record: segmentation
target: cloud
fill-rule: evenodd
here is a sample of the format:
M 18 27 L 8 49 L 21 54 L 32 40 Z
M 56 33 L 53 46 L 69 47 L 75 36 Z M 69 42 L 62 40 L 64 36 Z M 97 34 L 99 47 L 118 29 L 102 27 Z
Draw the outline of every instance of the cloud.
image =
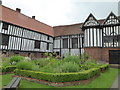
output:
M 22 9 L 22 13 L 23 13 L 28 16 L 36 16 L 36 19 L 47 24 L 52 26 L 68 24 L 77 23 L 79 23 L 85 20 L 90 12 L 94 13 L 97 16 L 103 18 L 101 17 L 105 17 L 106 13 L 110 12 L 111 10 L 117 12 L 115 11 L 116 7 L 115 4 L 105 5 L 105 4 L 106 3 L 101 4 L 102 6 L 104 4 L 104 7 L 103 6 L 101 8 L 100 4 L 100 2 L 96 2 L 99 0 L 92 0 L 91 2 L 88 0 L 4 0 L 2 4 L 13 9 L 15 9 L 17 7 Z M 102 1 L 111 2 L 109 1 L 113 2 L 113 0 L 102 0 L 101 3 Z M 118 0 L 115 0 L 116 2 L 116 4 Z M 93 2 L 95 3 L 92 3 Z

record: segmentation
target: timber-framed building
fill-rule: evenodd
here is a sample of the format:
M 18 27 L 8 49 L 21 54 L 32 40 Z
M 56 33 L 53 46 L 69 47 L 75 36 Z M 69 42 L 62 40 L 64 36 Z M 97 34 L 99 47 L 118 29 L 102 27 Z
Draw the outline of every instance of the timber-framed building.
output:
M 17 8 L 14 10 L 11 9 L 2 5 L 0 5 L 0 49 L 2 54 L 7 54 L 5 55 L 10 56 L 16 54 L 17 54 L 30 57 L 31 58 L 39 58 L 44 57 L 44 53 L 46 52 L 53 53 L 51 52 L 55 52 L 60 56 L 64 56 L 68 53 L 71 55 L 80 55 L 84 53 L 85 52 L 86 53 L 94 59 L 99 60 L 105 61 L 111 63 L 116 64 L 120 63 L 120 17 L 115 15 L 112 11 L 109 15 L 108 15 L 106 19 L 97 20 L 91 13 L 85 21 L 86 22 L 75 24 L 69 25 L 65 25 L 52 27 L 41 22 L 35 19 L 35 16 L 29 17 L 21 13 L 21 9 Z

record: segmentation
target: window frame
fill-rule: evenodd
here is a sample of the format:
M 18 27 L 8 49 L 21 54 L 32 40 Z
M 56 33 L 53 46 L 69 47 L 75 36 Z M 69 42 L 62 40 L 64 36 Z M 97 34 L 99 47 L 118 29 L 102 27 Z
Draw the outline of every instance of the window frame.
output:
M 77 49 L 78 47 L 78 38 L 72 38 L 72 47 L 73 49 Z
M 63 49 L 68 49 L 68 38 L 63 38 Z
M 35 39 L 34 48 L 36 49 L 40 49 L 40 41 L 36 40 Z

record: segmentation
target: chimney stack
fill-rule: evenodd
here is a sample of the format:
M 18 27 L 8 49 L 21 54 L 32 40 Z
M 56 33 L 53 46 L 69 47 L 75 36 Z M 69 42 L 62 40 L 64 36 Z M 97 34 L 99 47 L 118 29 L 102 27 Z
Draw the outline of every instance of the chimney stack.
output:
M 35 19 L 35 16 L 32 16 L 32 19 Z
M 16 7 L 16 12 L 19 12 L 20 14 L 21 10 L 22 9 L 17 8 Z

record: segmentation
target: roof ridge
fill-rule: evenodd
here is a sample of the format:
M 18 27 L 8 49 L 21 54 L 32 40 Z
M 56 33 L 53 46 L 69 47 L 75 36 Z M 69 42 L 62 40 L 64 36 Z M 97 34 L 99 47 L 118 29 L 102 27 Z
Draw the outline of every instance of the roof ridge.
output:
M 20 14 L 26 17 L 38 22 L 42 24 L 46 25 L 50 27 L 53 27 L 49 25 L 40 21 L 36 19 L 31 18 L 33 17 L 28 16 L 23 13 L 19 13 L 19 14 Z M 16 10 L 13 9 L 5 6 L 4 5 L 0 5 L 4 7 L 17 13 Z

